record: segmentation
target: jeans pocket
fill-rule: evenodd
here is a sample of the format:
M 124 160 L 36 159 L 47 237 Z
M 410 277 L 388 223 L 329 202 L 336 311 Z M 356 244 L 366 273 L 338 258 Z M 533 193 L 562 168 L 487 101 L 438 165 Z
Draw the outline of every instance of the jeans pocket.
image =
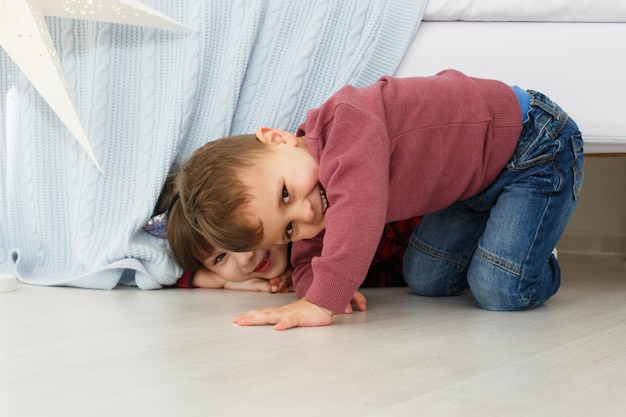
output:
M 525 170 L 541 163 L 545 163 L 553 161 L 555 156 L 561 149 L 561 143 L 553 138 L 546 132 L 545 127 L 538 132 L 536 132 L 536 136 L 527 138 L 525 142 L 519 146 L 510 162 L 506 168 L 510 170 Z

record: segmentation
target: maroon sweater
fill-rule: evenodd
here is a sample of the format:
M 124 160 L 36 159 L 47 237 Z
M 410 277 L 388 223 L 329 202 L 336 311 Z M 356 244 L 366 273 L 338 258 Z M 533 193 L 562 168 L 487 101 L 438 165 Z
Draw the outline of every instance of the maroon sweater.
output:
M 478 193 L 494 181 L 511 157 L 519 138 L 522 124 L 520 106 L 512 89 L 500 81 L 470 78 L 457 71 L 448 70 L 431 77 L 402 78 L 384 77 L 366 88 L 344 87 L 318 108 L 308 112 L 306 121 L 298 128 L 297 136 L 304 136 L 309 150 L 319 163 L 321 184 L 325 189 L 329 204 L 325 217 L 326 230 L 313 239 L 294 242 L 292 250 L 293 282 L 297 295 L 336 313 L 342 313 L 365 277 L 386 223 L 432 213 Z

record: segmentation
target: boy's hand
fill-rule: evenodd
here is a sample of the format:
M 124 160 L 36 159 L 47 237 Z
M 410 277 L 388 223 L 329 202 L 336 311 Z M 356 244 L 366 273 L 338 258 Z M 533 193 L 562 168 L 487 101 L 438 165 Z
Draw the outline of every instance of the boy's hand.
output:
M 332 324 L 333 313 L 329 310 L 318 306 L 304 299 L 298 301 L 282 307 L 273 307 L 253 310 L 235 317 L 232 321 L 242 326 L 274 324 L 275 330 L 285 330 L 295 327 L 311 327 L 324 326 Z M 353 296 L 350 303 L 345 310 L 345 314 L 352 314 L 354 305 L 358 311 L 366 311 L 366 297 L 358 291 Z
M 366 311 L 366 303 L 367 301 L 365 296 L 359 292 L 357 290 L 353 296 L 350 303 L 346 308 L 344 313 L 347 314 L 351 314 L 353 311 L 353 305 L 359 311 Z
M 331 325 L 334 314 L 331 311 L 316 305 L 304 299 L 300 300 L 282 307 L 273 307 L 253 310 L 233 318 L 233 322 L 241 326 L 274 324 L 274 330 L 286 330 L 295 327 L 311 327 Z

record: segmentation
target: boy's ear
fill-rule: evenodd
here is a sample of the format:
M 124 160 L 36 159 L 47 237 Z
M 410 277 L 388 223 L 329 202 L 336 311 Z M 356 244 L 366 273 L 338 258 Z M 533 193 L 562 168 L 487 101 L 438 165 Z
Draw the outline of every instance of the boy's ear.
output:
M 280 144 L 289 143 L 290 138 L 292 135 L 285 131 L 280 129 L 265 127 L 259 127 L 256 132 L 256 136 L 259 141 L 265 144 Z

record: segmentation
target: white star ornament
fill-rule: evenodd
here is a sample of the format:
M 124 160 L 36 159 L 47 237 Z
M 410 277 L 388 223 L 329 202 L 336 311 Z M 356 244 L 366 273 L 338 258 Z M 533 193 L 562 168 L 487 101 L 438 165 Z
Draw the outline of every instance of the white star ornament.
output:
M 53 16 L 67 18 L 81 19 L 173 29 L 193 30 L 134 0 L 0 0 L 0 44 L 3 48 L 73 135 L 99 170 L 102 171 L 90 144 L 80 119 L 56 51 L 43 16 Z

